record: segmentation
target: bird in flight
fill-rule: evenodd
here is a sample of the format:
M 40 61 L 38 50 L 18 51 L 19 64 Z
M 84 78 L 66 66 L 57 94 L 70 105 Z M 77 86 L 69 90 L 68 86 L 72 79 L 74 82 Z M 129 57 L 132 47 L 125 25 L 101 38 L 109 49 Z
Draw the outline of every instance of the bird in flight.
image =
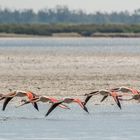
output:
M 48 111 L 45 116 L 47 116 L 58 106 L 63 103 L 68 103 L 66 104 L 74 103 L 78 103 L 82 109 L 88 113 L 89 113 L 87 108 L 80 99 L 76 98 L 65 98 L 57 102 L 52 104 L 52 105 Z
M 21 102 L 25 102 L 23 103 L 18 106 L 16 107 L 18 107 L 31 103 L 43 102 L 44 103 L 54 103 L 59 101 L 59 100 L 53 97 L 45 96 L 38 96 L 38 97 L 31 99 L 33 100 L 27 100 L 29 101 L 25 100 L 21 100 Z M 71 109 L 69 107 L 64 104 L 61 104 L 58 106 L 64 109 Z
M 84 105 L 88 104 L 87 103 L 91 98 L 92 97 L 95 95 L 102 95 L 103 97 L 101 101 L 102 102 L 108 97 L 110 96 L 113 97 L 114 100 L 120 109 L 121 109 L 121 105 L 119 100 L 119 96 L 115 91 L 101 90 L 97 90 L 92 92 L 84 95 L 87 97 L 85 98 Z
M 6 108 L 6 107 L 11 100 L 15 97 L 26 97 L 30 100 L 33 100 L 31 99 L 35 98 L 39 96 L 30 91 L 26 91 L 16 90 L 16 91 L 9 93 L 5 95 L 3 94 L 0 99 L 0 100 L 4 100 L 3 107 L 2 108 L 3 112 Z M 39 110 L 38 107 L 37 103 L 32 103 L 35 109 L 38 110 Z

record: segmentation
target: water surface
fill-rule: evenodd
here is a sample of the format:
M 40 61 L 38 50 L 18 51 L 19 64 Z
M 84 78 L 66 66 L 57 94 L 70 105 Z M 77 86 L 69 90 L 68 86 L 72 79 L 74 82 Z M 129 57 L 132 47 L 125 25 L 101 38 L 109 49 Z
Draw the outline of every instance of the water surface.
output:
M 25 50 L 32 49 L 32 51 L 35 50 L 44 50 L 58 51 L 64 51 L 68 52 L 73 51 L 73 52 L 90 53 L 88 52 L 95 53 L 128 53 L 135 54 L 140 53 L 140 39 L 138 38 L 0 38 L 0 50 L 5 49 L 22 49 L 24 48 Z
M 91 114 L 87 114 L 76 105 L 71 106 L 72 110 L 63 110 L 59 108 L 53 112 L 46 119 L 44 116 L 49 106 L 45 105 L 40 105 L 40 112 L 38 112 L 29 105 L 25 107 L 18 108 L 18 109 L 13 106 L 9 106 L 5 112 L 1 111 L 0 122 L 1 127 L 0 128 L 0 139 L 8 140 L 31 139 L 35 139 L 39 140 L 43 139 L 48 140 L 91 140 L 95 139 L 104 140 L 119 140 L 117 139 L 126 140 L 140 140 L 140 135 L 139 131 L 140 127 L 140 120 L 139 116 L 140 112 L 139 105 L 135 104 L 136 105 L 124 105 L 123 110 L 119 110 L 114 104 L 114 106 L 108 105 L 104 106 L 104 105 L 97 106 L 90 104 L 92 105 L 88 105 L 89 110 Z

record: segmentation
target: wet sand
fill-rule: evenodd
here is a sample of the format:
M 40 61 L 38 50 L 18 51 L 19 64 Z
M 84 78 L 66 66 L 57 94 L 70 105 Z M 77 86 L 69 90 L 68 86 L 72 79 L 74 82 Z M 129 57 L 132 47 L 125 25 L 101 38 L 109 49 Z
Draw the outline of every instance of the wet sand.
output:
M 107 89 L 116 87 L 121 86 L 127 86 L 132 87 L 138 89 L 140 88 L 140 56 L 135 54 L 136 55 L 126 54 L 106 54 L 96 53 L 96 54 L 89 52 L 81 52 L 50 50 L 44 50 L 40 49 L 34 50 L 22 48 L 19 49 L 15 48 L 9 49 L 0 49 L 0 87 L 1 93 L 8 93 L 9 89 L 14 90 L 20 89 L 23 90 L 30 90 L 38 94 L 56 96 L 82 96 L 79 98 L 83 98 L 82 94 L 88 93 L 94 90 L 101 89 Z

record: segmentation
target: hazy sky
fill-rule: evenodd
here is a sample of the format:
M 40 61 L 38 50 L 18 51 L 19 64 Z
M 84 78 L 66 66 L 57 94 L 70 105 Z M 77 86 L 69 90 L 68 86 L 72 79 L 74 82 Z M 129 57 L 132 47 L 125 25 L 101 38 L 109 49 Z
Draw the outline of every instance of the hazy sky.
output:
M 31 8 L 35 10 L 36 11 L 40 9 L 42 9 L 46 7 L 50 8 L 54 8 L 57 5 L 65 5 L 69 7 L 71 9 L 81 9 L 87 12 L 104 11 L 110 12 L 113 11 L 122 11 L 127 10 L 131 12 L 136 9 L 140 8 L 140 0 L 0 0 L 0 4 L 1 8 L 5 8 L 5 7 L 13 9 L 20 9 Z

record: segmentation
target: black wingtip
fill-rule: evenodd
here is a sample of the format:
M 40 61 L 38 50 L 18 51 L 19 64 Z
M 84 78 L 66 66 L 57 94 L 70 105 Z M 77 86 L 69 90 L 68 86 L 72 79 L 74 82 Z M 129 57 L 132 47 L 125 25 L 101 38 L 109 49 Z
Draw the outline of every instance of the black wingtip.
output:
M 122 109 L 121 104 L 118 97 L 116 95 L 117 104 L 120 109 Z
M 105 97 L 104 95 L 100 102 L 103 102 L 108 96 L 109 95 L 105 95 Z
M 34 102 L 33 105 L 36 110 L 39 111 L 39 110 L 38 106 L 36 102 Z
M 83 105 L 86 105 L 90 99 L 93 95 L 88 95 L 83 103 Z
M 63 101 L 61 101 L 59 102 L 53 103 L 51 107 L 50 107 L 48 111 L 45 115 L 46 118 L 59 104 L 63 103 Z
M 50 113 L 51 112 L 47 112 L 45 115 L 46 118 Z
M 122 108 L 120 102 L 118 102 L 118 105 L 121 110 Z
M 83 104 L 84 108 L 83 108 L 89 115 L 89 112 L 86 106 L 84 105 Z
M 9 102 L 13 97 L 8 97 L 6 98 L 5 98 L 2 109 L 2 111 L 5 111 L 6 107 L 7 106 Z

